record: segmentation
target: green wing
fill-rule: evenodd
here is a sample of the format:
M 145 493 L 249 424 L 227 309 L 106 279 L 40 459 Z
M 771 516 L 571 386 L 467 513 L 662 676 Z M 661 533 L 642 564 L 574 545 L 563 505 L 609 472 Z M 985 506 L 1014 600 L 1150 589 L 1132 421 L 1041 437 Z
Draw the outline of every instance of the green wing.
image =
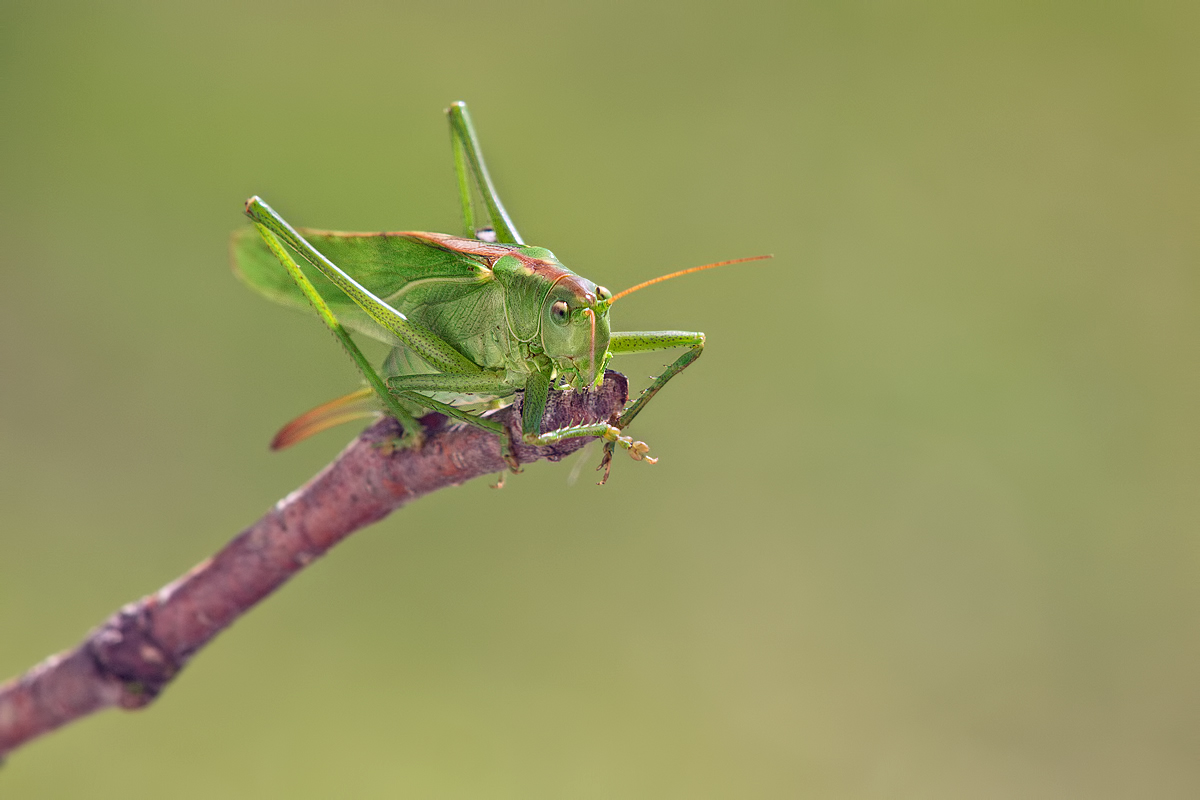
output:
M 492 280 L 492 273 L 482 256 L 457 251 L 440 243 L 435 236 L 415 232 L 397 233 L 343 233 L 298 228 L 298 232 L 322 254 L 374 294 L 402 312 L 418 297 L 427 302 L 432 293 L 442 302 L 452 302 L 470 295 Z M 269 299 L 290 307 L 311 311 L 311 306 L 284 268 L 267 247 L 255 228 L 244 228 L 234 233 L 231 245 L 234 272 L 249 286 Z M 344 326 L 391 344 L 399 344 L 394 336 L 376 323 L 345 294 L 297 253 L 287 248 Z

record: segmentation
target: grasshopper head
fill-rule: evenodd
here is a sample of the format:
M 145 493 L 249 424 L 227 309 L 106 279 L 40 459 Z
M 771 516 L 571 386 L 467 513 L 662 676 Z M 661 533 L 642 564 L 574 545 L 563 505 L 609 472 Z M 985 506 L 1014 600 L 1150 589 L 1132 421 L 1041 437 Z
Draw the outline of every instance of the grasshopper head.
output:
M 541 313 L 541 339 L 546 355 L 552 359 L 574 389 L 583 389 L 594 386 L 599 382 L 606 364 L 610 333 L 608 304 L 612 296 L 608 290 L 573 273 L 557 280 L 543 302 Z

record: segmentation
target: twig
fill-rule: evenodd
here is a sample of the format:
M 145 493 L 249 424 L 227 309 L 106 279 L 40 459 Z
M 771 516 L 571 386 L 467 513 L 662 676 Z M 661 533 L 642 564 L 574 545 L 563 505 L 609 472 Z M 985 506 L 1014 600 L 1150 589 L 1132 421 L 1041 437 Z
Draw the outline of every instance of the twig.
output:
M 115 705 L 127 709 L 143 708 L 156 698 L 196 652 L 248 610 L 341 540 L 422 495 L 506 468 L 497 436 L 474 427 L 447 423 L 446 418 L 433 414 L 421 420 L 429 433 L 421 449 L 389 453 L 379 446 L 398 435 L 400 427 L 388 417 L 364 431 L 341 455 L 304 486 L 289 495 L 217 553 L 159 591 L 120 609 L 74 649 L 51 657 L 0 688 L 0 757 L 44 733 L 86 715 Z M 587 421 L 607 420 L 623 407 L 628 393 L 624 376 L 610 371 L 599 389 L 588 393 L 552 393 L 543 424 L 546 430 Z M 587 439 L 570 439 L 546 448 L 515 446 L 517 461 L 557 460 L 586 444 Z M 519 442 L 520 407 L 519 402 L 494 416 L 506 424 Z

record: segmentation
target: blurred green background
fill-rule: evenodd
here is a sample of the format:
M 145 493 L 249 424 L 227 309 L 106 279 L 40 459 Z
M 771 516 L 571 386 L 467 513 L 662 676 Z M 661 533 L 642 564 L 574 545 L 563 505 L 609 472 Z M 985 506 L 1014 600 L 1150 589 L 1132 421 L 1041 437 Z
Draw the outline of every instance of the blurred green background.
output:
M 0 21 L 0 678 L 70 646 L 121 604 L 156 589 L 210 554 L 335 455 L 356 430 L 345 427 L 275 456 L 265 446 L 281 422 L 357 385 L 352 366 L 316 320 L 269 305 L 230 276 L 226 248 L 246 197 L 258 192 L 294 223 L 330 228 L 459 230 L 444 106 L 468 100 L 499 187 L 525 237 L 614 291 L 667 270 L 771 251 L 775 261 L 707 273 L 643 292 L 614 309 L 614 327 L 705 330 L 706 356 L 664 392 L 636 426 L 662 460 L 656 468 L 619 459 L 609 486 L 565 482 L 571 463 L 536 465 L 495 493 L 484 480 L 422 500 L 342 545 L 204 650 L 150 710 L 93 716 L 16 752 L 0 773 L 0 797 L 848 798 L 1195 797 L 1200 791 L 1200 150 L 1200 12 L 1194 3 L 747 2 L 667 3 L 4 3 Z M 617 365 L 641 381 L 666 359 L 648 355 Z

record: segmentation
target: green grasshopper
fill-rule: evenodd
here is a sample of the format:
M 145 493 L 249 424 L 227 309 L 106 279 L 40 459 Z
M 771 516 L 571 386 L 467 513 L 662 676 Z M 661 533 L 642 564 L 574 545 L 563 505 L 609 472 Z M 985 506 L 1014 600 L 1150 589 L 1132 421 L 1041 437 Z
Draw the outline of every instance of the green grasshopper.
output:
M 523 391 L 522 438 L 527 445 L 544 446 L 572 437 L 599 437 L 605 441 L 602 484 L 607 478 L 613 453 L 619 445 L 635 459 L 655 463 L 646 444 L 622 433 L 656 393 L 703 353 L 704 333 L 679 331 L 610 332 L 609 310 L 618 299 L 645 286 L 685 273 L 733 262 L 705 265 L 645 282 L 616 295 L 564 267 L 549 250 L 525 244 L 500 200 L 488 172 L 465 103 L 457 102 L 447 110 L 466 237 L 424 232 L 345 233 L 292 227 L 256 195 L 244 207 L 254 226 L 235 233 L 231 244 L 235 271 L 252 288 L 280 304 L 315 310 L 353 359 L 369 386 L 300 415 L 277 434 L 271 448 L 279 449 L 339 423 L 386 412 L 404 426 L 398 447 L 419 447 L 424 437 L 417 415 L 425 408 L 498 434 L 507 461 L 516 470 L 507 428 L 481 412 L 509 403 L 517 391 Z M 542 432 L 542 418 L 551 388 L 585 391 L 600 384 L 612 355 L 685 347 L 685 351 L 614 419 Z M 373 368 L 347 332 L 348 327 L 392 346 L 379 372 Z M 476 192 L 486 208 L 487 224 L 477 229 L 472 199 Z

